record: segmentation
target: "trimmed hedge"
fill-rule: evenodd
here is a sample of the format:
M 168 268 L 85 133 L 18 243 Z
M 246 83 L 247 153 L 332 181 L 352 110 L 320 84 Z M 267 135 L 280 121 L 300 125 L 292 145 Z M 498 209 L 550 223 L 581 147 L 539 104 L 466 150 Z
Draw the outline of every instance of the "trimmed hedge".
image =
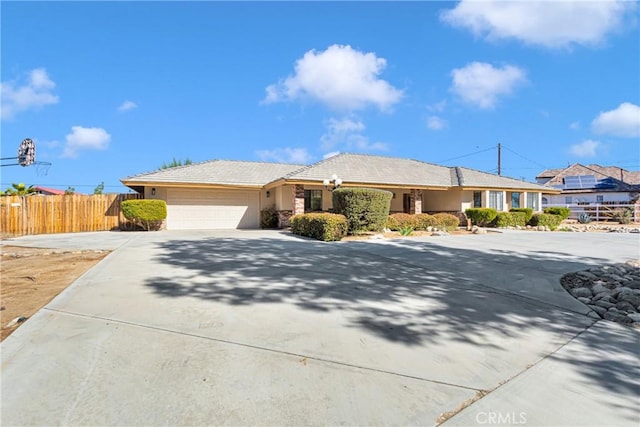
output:
M 423 213 L 421 214 L 417 214 L 415 215 L 417 223 L 417 229 L 420 230 L 425 230 L 429 227 L 433 227 L 437 226 L 437 220 L 433 215 L 425 214 L 427 213 Z
M 368 231 L 381 231 L 386 225 L 393 193 L 385 190 L 366 188 L 341 188 L 333 191 L 332 196 L 333 207 L 336 214 L 344 215 L 347 219 L 348 225 L 348 233 L 353 234 Z
M 291 219 L 291 232 L 294 234 L 309 237 L 323 241 L 339 241 L 347 234 L 348 226 L 347 218 L 343 215 L 327 213 L 311 213 L 295 215 Z
M 508 211 L 511 212 L 520 212 L 525 213 L 526 217 L 525 218 L 525 225 L 529 222 L 532 217 L 534 212 L 532 208 L 512 208 Z
M 264 229 L 275 228 L 278 226 L 278 214 L 274 206 L 263 209 L 261 212 L 260 227 Z
M 492 208 L 470 208 L 465 210 L 466 216 L 471 220 L 472 224 L 480 226 L 489 226 L 496 217 L 497 215 L 497 210 Z
M 501 228 L 510 227 L 525 227 L 527 222 L 527 212 L 509 212 L 499 212 L 493 222 L 493 226 Z
M 166 219 L 167 211 L 166 202 L 162 200 L 150 199 L 136 199 L 134 200 L 127 200 L 122 202 L 121 207 L 122 212 L 125 218 L 140 226 L 147 231 L 160 229 L 163 220 Z
M 454 215 L 446 213 L 437 213 L 432 216 L 435 221 L 435 227 L 443 230 L 450 231 L 454 230 L 458 227 L 460 222 L 458 217 Z
M 394 213 L 396 214 L 389 215 L 387 220 L 386 227 L 393 231 L 399 231 L 400 229 L 409 227 L 414 229 L 418 229 L 419 223 L 417 216 L 405 213 Z
M 564 220 L 568 219 L 571 213 L 571 209 L 570 208 L 562 207 L 548 207 L 544 209 L 544 214 L 549 214 L 558 215 Z
M 539 214 L 534 214 L 529 223 L 533 226 L 544 226 L 549 227 L 550 230 L 555 230 L 560 224 L 563 220 L 562 216 L 554 214 L 544 213 Z

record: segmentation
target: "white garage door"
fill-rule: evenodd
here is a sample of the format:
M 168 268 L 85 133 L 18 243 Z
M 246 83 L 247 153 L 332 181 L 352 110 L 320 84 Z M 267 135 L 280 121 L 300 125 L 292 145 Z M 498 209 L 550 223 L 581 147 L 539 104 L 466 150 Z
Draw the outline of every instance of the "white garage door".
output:
M 192 189 L 167 189 L 167 229 L 225 229 L 248 228 L 259 228 L 259 191 L 243 190 L 214 190 Z

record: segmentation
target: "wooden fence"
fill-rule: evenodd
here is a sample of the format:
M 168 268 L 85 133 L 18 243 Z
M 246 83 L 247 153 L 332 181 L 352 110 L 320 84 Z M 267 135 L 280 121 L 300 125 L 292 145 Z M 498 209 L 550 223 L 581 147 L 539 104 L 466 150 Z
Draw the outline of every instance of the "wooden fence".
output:
M 125 200 L 141 198 L 141 195 L 135 194 L 76 195 L 48 195 L 0 196 L 0 236 L 5 237 L 38 234 L 102 231 L 121 229 L 126 228 L 129 224 L 121 212 L 121 202 Z

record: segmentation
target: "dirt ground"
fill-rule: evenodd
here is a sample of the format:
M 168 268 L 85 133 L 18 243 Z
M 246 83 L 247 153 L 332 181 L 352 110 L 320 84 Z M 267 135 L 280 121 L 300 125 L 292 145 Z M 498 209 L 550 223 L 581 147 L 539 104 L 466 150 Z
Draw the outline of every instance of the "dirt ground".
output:
M 0 275 L 1 279 L 0 296 L 0 311 L 1 341 L 10 335 L 22 322 L 7 327 L 14 319 L 21 318 L 27 319 L 44 306 L 79 277 L 105 257 L 110 251 L 72 251 L 56 249 L 46 249 L 11 246 L 2 246 L 1 251 Z

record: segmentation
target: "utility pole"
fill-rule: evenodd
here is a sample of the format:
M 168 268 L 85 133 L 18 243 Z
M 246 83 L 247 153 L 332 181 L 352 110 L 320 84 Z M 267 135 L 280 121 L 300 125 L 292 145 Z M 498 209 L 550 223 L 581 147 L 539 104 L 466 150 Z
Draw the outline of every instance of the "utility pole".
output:
M 498 143 L 497 148 L 498 154 L 498 158 L 497 173 L 500 177 L 501 173 L 501 145 L 502 144 Z

